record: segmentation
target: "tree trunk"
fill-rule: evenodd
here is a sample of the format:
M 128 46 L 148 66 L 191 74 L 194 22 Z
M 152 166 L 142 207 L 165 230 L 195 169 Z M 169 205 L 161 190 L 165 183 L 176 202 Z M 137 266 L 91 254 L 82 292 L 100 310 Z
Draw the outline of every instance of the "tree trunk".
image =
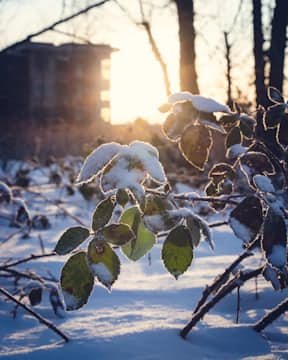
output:
M 194 7 L 193 0 L 175 0 L 176 5 L 178 14 L 179 33 L 180 53 L 180 84 L 181 90 L 185 91 L 189 91 L 195 94 L 199 94 L 199 91 L 197 79 L 196 64 L 195 41 L 196 35 L 194 25 Z
M 254 56 L 255 82 L 256 92 L 256 101 L 257 105 L 261 104 L 261 105 L 265 106 L 267 102 L 267 99 L 265 85 L 265 69 L 263 49 L 263 42 L 262 17 L 262 0 L 253 0 L 253 24 L 254 46 L 253 50 Z
M 283 89 L 284 69 L 285 54 L 286 42 L 286 33 L 288 21 L 288 0 L 276 0 L 276 4 L 272 21 L 271 42 L 269 54 L 270 62 L 270 74 L 269 85 L 276 87 L 281 93 Z
M 233 103 L 232 94 L 232 78 L 231 73 L 232 69 L 231 58 L 231 44 L 229 43 L 228 34 L 229 36 L 228 32 L 224 32 L 225 49 L 226 69 L 227 90 L 227 105 L 228 103 L 229 107 L 232 107 Z

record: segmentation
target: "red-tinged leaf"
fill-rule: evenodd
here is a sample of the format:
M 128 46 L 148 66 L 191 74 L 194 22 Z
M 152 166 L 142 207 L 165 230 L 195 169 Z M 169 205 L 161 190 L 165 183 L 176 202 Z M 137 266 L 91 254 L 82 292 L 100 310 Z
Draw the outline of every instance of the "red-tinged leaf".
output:
M 200 125 L 191 125 L 187 128 L 186 128 L 180 140 L 179 147 L 185 159 L 191 164 L 195 167 L 202 171 L 203 171 L 205 165 L 208 160 L 209 154 L 213 143 L 212 138 L 211 131 L 204 126 Z

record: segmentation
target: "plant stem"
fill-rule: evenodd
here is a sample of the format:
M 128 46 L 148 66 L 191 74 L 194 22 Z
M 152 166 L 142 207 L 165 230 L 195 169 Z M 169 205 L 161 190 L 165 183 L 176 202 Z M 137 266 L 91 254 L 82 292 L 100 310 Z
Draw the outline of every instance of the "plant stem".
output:
M 191 321 L 180 331 L 180 336 L 185 339 L 188 334 L 191 330 L 209 311 L 212 308 L 223 298 L 230 293 L 236 288 L 243 285 L 247 281 L 252 278 L 259 275 L 263 270 L 263 266 L 253 270 L 246 272 L 239 272 L 237 276 L 236 276 L 220 289 L 212 299 L 201 307 L 197 312 L 193 314 Z
M 36 255 L 32 254 L 29 256 L 25 258 L 8 263 L 2 266 L 0 266 L 0 271 L 3 270 L 5 270 L 11 267 L 17 266 L 17 265 L 42 258 L 47 257 L 55 256 L 57 254 L 54 252 L 50 252 L 52 253 L 42 254 Z
M 260 332 L 263 330 L 274 321 L 281 315 L 288 310 L 288 298 L 286 298 L 286 299 L 271 310 L 254 325 L 253 328 L 255 331 Z
M 0 292 L 16 304 L 24 309 L 39 321 L 39 322 L 44 324 L 45 325 L 64 339 L 65 343 L 69 341 L 69 338 L 61 331 L 51 322 L 40 315 L 33 310 L 25 304 L 16 299 L 15 297 L 3 288 L 0 287 Z

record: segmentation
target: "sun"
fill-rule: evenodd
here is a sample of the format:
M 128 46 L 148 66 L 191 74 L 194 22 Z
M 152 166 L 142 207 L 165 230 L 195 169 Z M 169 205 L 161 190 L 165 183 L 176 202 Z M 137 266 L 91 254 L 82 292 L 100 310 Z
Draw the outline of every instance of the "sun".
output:
M 132 121 L 139 116 L 144 118 L 151 122 L 159 122 L 160 115 L 157 109 L 166 98 L 164 84 L 162 74 L 159 65 L 154 58 L 152 53 L 150 56 L 140 43 L 138 48 L 131 51 L 128 46 L 112 55 L 111 78 L 111 117 L 112 123 L 123 123 Z

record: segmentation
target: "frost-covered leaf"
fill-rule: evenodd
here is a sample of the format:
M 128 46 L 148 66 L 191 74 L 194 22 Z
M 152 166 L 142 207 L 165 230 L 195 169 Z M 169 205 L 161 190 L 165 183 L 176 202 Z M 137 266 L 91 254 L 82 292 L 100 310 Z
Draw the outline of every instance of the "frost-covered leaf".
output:
M 226 156 L 227 159 L 232 160 L 233 160 L 244 154 L 245 154 L 248 149 L 248 148 L 243 146 L 240 144 L 235 144 L 228 148 L 228 149 L 225 156 Z
M 121 217 L 120 221 L 130 226 L 135 234 L 137 236 L 125 245 L 122 246 L 122 250 L 125 255 L 130 259 L 136 261 L 146 254 L 154 246 L 156 238 L 154 234 L 145 227 L 138 207 L 131 207 L 124 212 Z
M 219 163 L 215 165 L 214 165 L 210 171 L 209 172 L 208 176 L 211 180 L 212 178 L 214 182 L 218 183 L 224 179 L 234 180 L 235 176 L 235 171 L 231 165 L 229 164 L 223 163 Z
M 17 200 L 17 207 L 19 204 L 19 207 L 17 209 L 14 220 L 17 225 L 22 226 L 26 226 L 30 224 L 30 219 L 31 221 L 30 214 L 26 205 L 22 199 L 18 199 L 13 201 L 16 202 Z
M 119 154 L 113 158 L 113 159 L 104 169 L 101 179 L 101 184 L 102 188 L 105 192 L 107 191 L 121 188 L 122 189 L 129 188 L 131 191 L 133 187 L 136 187 L 142 183 L 148 175 L 155 181 L 159 183 L 165 183 L 167 180 L 162 166 L 159 160 L 159 155 L 157 149 L 148 143 L 138 141 L 134 141 L 128 146 L 123 146 Z
M 117 279 L 119 275 L 120 271 L 120 261 L 118 257 L 107 242 L 96 239 L 94 239 L 89 243 L 87 256 L 88 258 L 88 263 L 93 273 L 97 278 L 104 286 L 110 290 L 113 284 Z
M 277 291 L 281 289 L 280 280 L 279 282 L 277 270 L 268 264 L 267 264 L 263 272 L 263 276 L 267 282 L 268 281 L 271 282 L 272 285 L 274 289 L 275 290 Z
M 13 195 L 12 196 L 12 192 L 10 188 L 4 182 L 0 181 L 0 204 L 4 202 L 9 203 L 10 203 L 11 200 Z
M 234 126 L 236 126 L 239 120 L 239 114 L 237 113 L 231 113 L 233 114 L 225 115 L 221 116 L 219 120 L 219 124 L 225 128 L 226 129 L 228 129 Z
M 64 307 L 59 294 L 58 289 L 57 287 L 52 285 L 52 286 L 49 287 L 49 300 L 53 309 L 54 312 L 57 316 L 62 317 L 63 313 Z
M 232 146 L 236 144 L 242 144 L 242 135 L 239 127 L 237 126 L 236 126 L 232 128 L 227 135 L 226 139 L 225 144 L 226 149 L 228 149 Z
M 274 166 L 272 164 L 269 158 L 265 154 L 258 152 L 250 151 L 243 155 L 240 160 L 240 163 L 242 171 L 247 175 L 248 179 L 249 179 L 255 175 L 259 174 L 268 175 L 273 175 L 275 172 Z
M 134 232 L 132 231 L 131 227 L 126 224 L 118 223 L 120 224 L 111 224 L 103 228 L 100 232 L 103 236 L 105 241 L 106 241 L 114 245 L 121 246 L 127 243 L 132 240 L 135 236 Z
M 161 231 L 165 231 L 170 229 L 174 227 L 183 217 L 176 212 L 175 213 L 175 208 L 172 203 L 168 200 L 160 197 L 160 196 L 149 194 L 146 199 L 146 206 L 144 214 L 144 225 L 151 231 L 156 234 Z
M 92 219 L 92 228 L 95 232 L 96 231 L 103 227 L 108 223 L 112 216 L 115 205 L 115 201 L 113 200 L 111 196 L 106 199 L 100 202 L 97 206 L 94 212 Z
M 275 191 L 275 189 L 271 181 L 267 176 L 261 175 L 256 175 L 253 177 L 253 181 L 255 185 L 261 192 L 270 193 L 274 193 Z
M 186 271 L 191 264 L 193 257 L 193 248 L 191 236 L 190 232 L 188 228 L 182 225 L 180 225 L 173 229 L 169 234 L 163 244 L 162 251 L 162 259 L 166 268 L 176 279 Z
M 115 155 L 119 153 L 123 146 L 118 143 L 112 142 L 110 143 L 104 144 L 95 149 L 85 160 L 80 172 L 77 178 L 76 183 L 85 183 L 91 181 L 103 168 Z
M 275 103 L 284 103 L 285 101 L 283 97 L 279 90 L 274 87 L 270 87 L 272 86 L 268 87 L 267 93 L 269 100 L 270 100 Z
M 245 114 L 242 114 L 240 117 L 240 121 L 239 126 L 242 134 L 245 138 L 250 139 L 253 137 L 254 131 L 256 124 L 256 123 L 255 119 L 252 118 Z
M 200 123 L 205 126 L 211 128 L 209 129 L 217 131 L 223 134 L 227 133 L 226 132 L 222 126 L 217 122 L 214 122 L 210 120 L 205 119 L 201 119 Z
M 213 182 L 215 181 L 211 181 L 206 185 L 205 190 L 206 195 L 210 197 L 211 196 L 216 196 L 218 194 L 219 190 L 219 188 L 218 183 Z
M 193 246 L 196 247 L 199 245 L 201 238 L 201 227 L 198 220 L 197 220 L 191 216 L 188 216 L 186 219 L 187 228 L 189 229 L 192 241 Z
M 218 102 L 213 99 L 205 97 L 198 95 L 193 95 L 189 92 L 178 92 L 180 93 L 175 93 L 169 96 L 168 101 L 169 103 L 173 103 L 181 101 L 191 101 L 193 106 L 198 110 L 201 111 L 210 113 L 215 112 L 219 112 L 230 113 L 230 108 L 225 105 Z
M 267 259 L 272 266 L 281 269 L 286 265 L 287 261 L 287 232 L 285 223 L 283 217 L 275 212 L 271 207 L 269 209 L 264 221 L 264 226 L 262 242 L 262 247 L 265 253 Z
M 129 189 L 136 201 L 138 203 L 141 210 L 144 211 L 146 206 L 146 199 L 145 190 L 143 186 L 139 184 L 135 183 L 132 187 L 132 185 L 129 186 Z
M 288 145 L 288 114 L 284 114 L 281 119 L 280 124 L 277 129 L 277 133 L 276 137 L 278 142 L 282 147 L 285 150 Z
M 76 226 L 68 229 L 63 233 L 58 241 L 54 250 L 58 255 L 63 255 L 67 254 L 73 250 L 75 249 L 88 238 L 89 234 L 89 230 L 86 228 L 80 226 Z
M 190 163 L 197 168 L 202 171 L 204 170 L 204 166 L 208 160 L 209 154 L 213 143 L 212 138 L 211 131 L 204 126 L 200 125 L 191 125 L 187 128 L 186 128 L 180 140 L 179 147 L 185 159 Z
M 30 303 L 33 306 L 35 306 L 41 303 L 42 299 L 42 294 L 43 290 L 42 287 L 39 286 L 31 289 L 28 295 Z
M 242 240 L 247 243 L 254 239 L 258 233 L 261 227 L 263 222 L 262 205 L 260 201 L 257 197 L 252 196 L 248 196 L 243 200 L 237 206 L 231 213 L 229 217 L 229 223 L 235 235 Z
M 280 122 L 285 110 L 285 104 L 281 104 L 279 105 L 274 105 L 268 108 L 264 115 L 264 126 L 266 130 L 269 129 L 275 128 Z
M 78 309 L 87 303 L 89 297 L 94 285 L 94 277 L 88 265 L 86 256 L 86 252 L 79 252 L 74 255 L 70 257 L 64 266 L 61 273 L 60 282 L 65 304 L 68 311 Z

